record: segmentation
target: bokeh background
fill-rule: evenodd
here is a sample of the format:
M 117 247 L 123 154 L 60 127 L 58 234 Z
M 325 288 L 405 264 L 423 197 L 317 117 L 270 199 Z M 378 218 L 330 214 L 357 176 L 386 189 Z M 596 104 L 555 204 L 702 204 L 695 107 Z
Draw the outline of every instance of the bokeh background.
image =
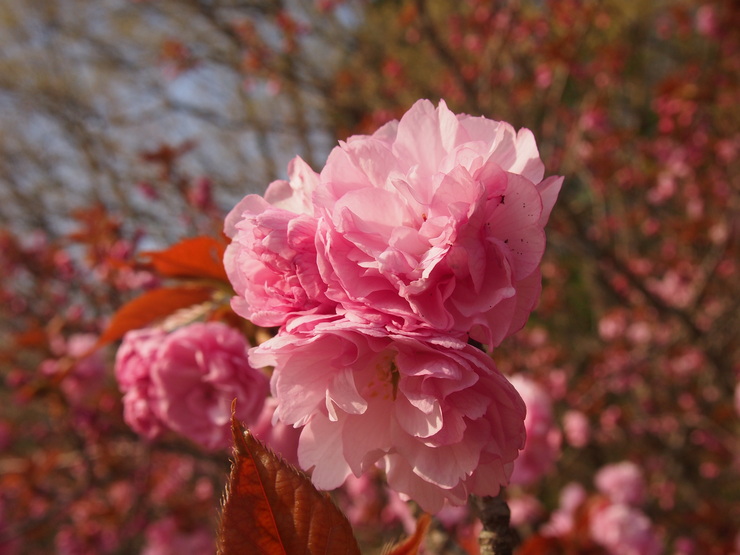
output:
M 581 507 L 605 502 L 594 477 L 606 466 L 629 460 L 640 470 L 643 489 L 638 508 L 664 553 L 721 554 L 740 552 L 740 388 L 740 8 L 734 0 L 102 0 L 4 0 L 0 10 L 0 553 L 151 554 L 212 553 L 217 508 L 229 464 L 227 453 L 208 453 L 176 436 L 145 443 L 123 423 L 120 394 L 112 375 L 113 346 L 88 354 L 108 320 L 122 303 L 157 283 L 156 277 L 137 264 L 135 254 L 199 234 L 219 235 L 224 215 L 245 193 L 261 193 L 272 180 L 285 177 L 287 161 L 299 154 L 318 172 L 335 142 L 401 116 L 418 98 L 444 99 L 452 110 L 504 121 L 533 130 L 549 174 L 565 175 L 565 184 L 549 225 L 542 300 L 528 326 L 492 354 L 503 372 L 533 379 L 550 398 L 562 450 L 544 477 L 508 490 L 523 553 L 613 553 L 593 539 L 587 513 L 572 513 L 570 529 L 552 532 L 570 485 L 579 484 Z M 339 494 L 368 553 L 403 533 L 404 520 L 379 490 L 370 496 L 365 485 Z M 475 517 L 457 512 L 435 522 L 429 553 L 474 553 Z

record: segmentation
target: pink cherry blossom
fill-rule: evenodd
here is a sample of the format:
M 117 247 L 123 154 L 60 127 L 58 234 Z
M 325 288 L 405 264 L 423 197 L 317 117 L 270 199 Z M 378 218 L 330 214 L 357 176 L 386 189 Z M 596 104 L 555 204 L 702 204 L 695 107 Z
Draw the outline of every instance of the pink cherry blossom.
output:
M 232 401 L 236 398 L 236 417 L 248 423 L 256 421 L 260 414 L 268 388 L 267 376 L 248 365 L 247 353 L 249 346 L 243 335 L 227 325 L 217 322 L 191 324 L 168 334 L 160 330 L 143 330 L 128 332 L 116 357 L 116 375 L 124 396 L 124 416 L 128 424 L 138 432 L 150 438 L 156 437 L 166 429 L 172 430 L 209 449 L 224 448 L 231 444 L 230 418 Z
M 516 460 L 511 478 L 512 483 L 525 485 L 534 482 L 552 470 L 560 452 L 561 434 L 555 424 L 552 408 L 552 402 L 546 391 L 535 382 L 520 375 L 509 378 L 511 382 L 522 397 L 527 408 L 527 412 L 525 420 L 526 436 L 525 447 Z
M 575 523 L 575 516 L 577 511 L 584 503 L 587 499 L 588 495 L 584 487 L 580 484 L 576 482 L 572 482 L 565 485 L 560 492 L 558 508 L 552 513 L 549 521 L 543 525 L 542 531 L 544 536 L 563 536 L 568 534 L 573 530 Z
M 577 448 L 581 448 L 586 446 L 590 440 L 590 426 L 588 418 L 583 412 L 575 410 L 568 410 L 563 416 L 563 427 L 566 439 L 570 445 Z
M 116 354 L 115 373 L 119 386 L 124 395 L 123 399 L 124 409 L 124 419 L 128 425 L 138 433 L 150 439 L 156 438 L 167 428 L 153 409 L 149 399 L 156 397 L 156 391 L 152 383 L 151 374 L 153 367 L 158 359 L 158 349 L 167 337 L 167 333 L 159 329 L 143 329 L 128 332 L 125 337 Z
M 319 235 L 317 246 L 319 269 L 327 287 L 326 295 L 346 311 L 395 330 L 411 332 L 424 328 L 475 339 L 492 346 L 522 327 L 538 299 L 540 288 L 539 263 L 545 247 L 544 227 L 563 181 L 561 177 L 542 180 L 544 171 L 531 131 L 524 129 L 517 132 L 506 123 L 452 113 L 442 101 L 436 109 L 428 100 L 417 102 L 400 120 L 388 123 L 371 136 L 353 136 L 331 152 L 314 195 Z
M 511 513 L 510 518 L 511 526 L 516 527 L 534 524 L 544 513 L 544 508 L 537 498 L 531 495 L 524 494 L 507 500 Z
M 314 316 L 296 319 L 278 335 L 249 352 L 253 366 L 274 366 L 271 390 L 280 403 L 275 414 L 287 425 L 303 426 L 297 454 L 302 467 L 312 471 L 312 479 L 317 488 L 330 489 L 340 486 L 350 474 L 358 476 L 376 465 L 385 470 L 390 488 L 418 502 L 426 511 L 437 512 L 447 500 L 457 505 L 465 503 L 469 493 L 497 495 L 500 485 L 506 484 L 519 448 L 523 447 L 525 406 L 513 386 L 497 371 L 491 358 L 478 349 L 445 336 L 431 336 L 425 339 L 388 334 L 370 325 L 364 326 L 346 319 Z
M 592 511 L 589 528 L 591 537 L 612 555 L 657 555 L 662 552 L 662 543 L 647 516 L 640 510 L 620 503 L 608 505 Z
M 284 323 L 289 315 L 319 308 L 326 301 L 323 292 L 327 286 L 319 279 L 314 241 L 316 233 L 316 219 L 312 216 L 311 193 L 317 186 L 318 177 L 301 158 L 294 158 L 289 167 L 290 181 L 276 181 L 271 184 L 263 198 L 258 195 L 248 195 L 226 216 L 225 231 L 232 240 L 225 253 L 224 262 L 228 276 L 237 295 L 231 303 L 237 313 L 260 326 L 278 326 Z
M 262 326 L 280 326 L 293 316 L 310 313 L 337 313 L 403 333 L 443 332 L 463 338 L 468 335 L 492 347 L 523 326 L 536 303 L 541 289 L 539 267 L 545 244 L 544 228 L 559 191 L 563 178 L 553 177 L 543 180 L 544 169 L 532 133 L 524 128 L 518 132 L 506 123 L 452 113 L 442 101 L 436 109 L 429 101 L 418 101 L 401 120 L 388 123 L 371 136 L 354 136 L 334 149 L 319 176 L 298 157 L 289 166 L 289 181 L 272 182 L 264 197 L 249 194 L 228 214 L 224 232 L 233 239 L 223 260 L 236 294 L 231 304 L 237 313 Z
M 613 503 L 621 503 L 634 506 L 640 506 L 644 501 L 646 494 L 646 486 L 641 469 L 635 464 L 628 461 L 607 465 L 600 469 L 594 478 L 594 482 L 599 491 L 607 495 Z
M 40 368 L 43 373 L 52 376 L 60 373 L 64 376 L 60 383 L 60 387 L 69 403 L 74 406 L 80 406 L 94 399 L 95 395 L 103 388 L 106 366 L 101 353 L 93 349 L 98 338 L 95 334 L 74 334 L 66 341 L 60 337 L 55 345 L 55 352 L 60 355 L 60 359 L 49 359 L 43 362 Z

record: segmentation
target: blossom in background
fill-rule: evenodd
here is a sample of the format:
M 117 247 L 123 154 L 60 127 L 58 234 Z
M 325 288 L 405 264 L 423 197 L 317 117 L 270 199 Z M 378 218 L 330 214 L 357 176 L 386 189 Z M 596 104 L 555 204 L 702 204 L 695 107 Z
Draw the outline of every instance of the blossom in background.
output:
M 582 543 L 584 529 L 588 531 L 589 540 L 604 549 L 609 555 L 656 555 L 664 551 L 663 539 L 641 507 L 645 498 L 645 484 L 640 468 L 629 461 L 603 466 L 596 475 L 594 481 L 600 493 L 589 496 L 584 487 L 576 483 L 567 484 L 561 491 L 559 508 L 552 513 L 548 522 L 543 525 L 542 532 L 544 536 L 561 538 L 567 542 L 570 538 Z
M 66 341 L 61 338 L 53 344 L 59 359 L 50 359 L 43 361 L 40 368 L 42 372 L 50 377 L 60 373 L 64 376 L 61 381 L 60 387 L 68 401 L 74 406 L 80 406 L 89 401 L 93 400 L 103 387 L 106 367 L 102 354 L 98 351 L 93 352 L 98 338 L 95 334 L 83 334 L 79 333 L 71 335 Z
M 237 399 L 236 416 L 247 423 L 255 422 L 260 415 L 268 389 L 267 376 L 249 366 L 247 355 L 249 345 L 242 334 L 222 322 L 193 323 L 169 333 L 156 329 L 137 330 L 127 333 L 116 357 L 116 376 L 124 396 L 124 418 L 133 429 L 149 438 L 155 437 L 168 428 L 209 449 L 227 448 L 231 443 L 230 417 L 232 400 Z
M 663 551 L 663 545 L 650 520 L 643 512 L 636 508 L 620 503 L 607 505 L 592 511 L 589 529 L 591 537 L 611 555 L 657 555 Z
M 642 472 L 636 464 L 628 461 L 603 466 L 597 473 L 594 479 L 594 483 L 599 491 L 608 496 L 613 503 L 621 503 L 637 507 L 643 503 L 646 497 L 646 487 Z
M 575 410 L 567 410 L 563 416 L 563 426 L 565 437 L 569 444 L 576 448 L 580 448 L 584 447 L 589 443 L 591 434 L 590 425 L 588 418 L 583 412 Z
M 162 329 L 146 329 L 129 331 L 124 337 L 123 341 L 116 353 L 115 368 L 115 374 L 119 387 L 124 395 L 123 399 L 124 409 L 124 421 L 136 432 L 150 439 L 157 437 L 166 430 L 166 426 L 155 411 L 151 402 L 159 396 L 152 381 L 151 376 L 155 363 L 159 358 L 158 350 L 168 336 Z
M 523 494 L 507 499 L 507 503 L 510 509 L 510 520 L 511 526 L 516 527 L 532 524 L 541 518 L 544 513 L 544 508 L 541 502 L 534 496 L 527 494 Z
M 350 474 L 358 476 L 377 465 L 385 470 L 390 487 L 418 502 L 426 511 L 437 512 L 446 500 L 462 505 L 469 494 L 496 495 L 509 478 L 512 463 L 524 441 L 524 405 L 513 386 L 498 372 L 489 356 L 474 347 L 446 337 L 431 337 L 424 341 L 414 337 L 387 335 L 370 326 L 363 327 L 343 319 L 315 317 L 302 319 L 250 352 L 250 362 L 255 366 L 275 366 L 271 387 L 279 403 L 276 413 L 283 423 L 303 427 L 297 454 L 302 467 L 312 471 L 312 480 L 318 488 L 332 489 L 341 485 Z
M 511 483 L 524 485 L 532 483 L 553 470 L 556 461 L 560 454 L 561 432 L 556 426 L 552 409 L 552 402 L 546 391 L 531 379 L 516 375 L 509 379 L 523 399 L 527 409 L 525 421 L 526 437 L 525 446 L 515 463 L 511 479 Z
M 544 536 L 564 536 L 570 533 L 575 527 L 576 515 L 577 511 L 581 507 L 588 497 L 585 489 L 580 483 L 572 482 L 565 485 L 560 492 L 559 499 L 559 506 L 551 515 L 549 521 L 543 525 L 542 530 Z
M 212 532 L 205 527 L 184 527 L 178 524 L 177 520 L 171 516 L 153 523 L 146 529 L 146 543 L 141 551 L 141 555 L 171 555 L 194 554 L 205 554 L 213 551 L 214 538 Z
M 494 495 L 508 482 L 513 462 L 524 442 L 524 402 L 486 354 L 467 343 L 470 338 L 492 348 L 523 326 L 537 301 L 541 287 L 539 265 L 545 246 L 544 228 L 561 186 L 562 177 L 543 179 L 544 169 L 531 131 L 516 131 L 506 123 L 452 113 L 444 103 L 418 102 L 400 120 L 387 123 L 371 136 L 354 136 L 336 146 L 318 175 L 298 157 L 289 166 L 289 180 L 272 182 L 264 197 L 249 194 L 228 214 L 224 232 L 232 239 L 223 261 L 237 296 L 231 300 L 235 312 L 261 326 L 281 326 L 278 335 L 249 351 L 253 367 L 273 366 L 271 390 L 278 403 L 275 414 L 281 423 L 301 428 L 297 457 L 319 488 L 339 487 L 350 475 L 359 476 L 376 466 L 384 470 L 390 487 L 434 513 L 447 502 L 464 505 L 469 494 Z

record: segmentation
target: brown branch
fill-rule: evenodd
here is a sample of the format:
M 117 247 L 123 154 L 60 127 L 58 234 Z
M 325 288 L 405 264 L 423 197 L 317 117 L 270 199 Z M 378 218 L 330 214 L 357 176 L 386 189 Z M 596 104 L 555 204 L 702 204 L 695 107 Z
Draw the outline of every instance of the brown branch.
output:
M 483 529 L 479 537 L 480 555 L 511 555 L 517 540 L 516 533 L 510 528 L 510 510 L 504 498 L 503 488 L 497 497 L 491 497 L 473 498 L 473 502 L 483 525 Z

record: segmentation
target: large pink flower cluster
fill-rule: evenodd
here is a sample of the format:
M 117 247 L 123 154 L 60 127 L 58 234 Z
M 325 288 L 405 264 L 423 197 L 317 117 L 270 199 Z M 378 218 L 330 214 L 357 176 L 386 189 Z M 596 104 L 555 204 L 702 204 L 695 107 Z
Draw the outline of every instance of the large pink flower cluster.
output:
M 371 136 L 352 136 L 333 150 L 319 175 L 298 157 L 289 165 L 289 180 L 272 182 L 264 196 L 247 195 L 228 215 L 224 229 L 232 241 L 225 254 L 225 267 L 237 295 L 231 303 L 236 312 L 261 326 L 282 326 L 278 335 L 250 352 L 251 363 L 275 367 L 271 385 L 279 404 L 276 414 L 285 423 L 303 427 L 297 456 L 319 487 L 330 488 L 376 464 L 384 468 L 391 486 L 435 512 L 447 500 L 462 504 L 469 493 L 494 494 L 507 480 L 524 437 L 524 405 L 512 386 L 501 376 L 488 356 L 467 343 L 472 340 L 492 348 L 524 325 L 540 294 L 539 263 L 545 247 L 544 228 L 563 178 L 543 178 L 544 169 L 531 131 L 516 131 L 506 123 L 452 113 L 442 101 L 437 108 L 422 99 L 399 120 L 388 123 Z
M 133 429 L 146 437 L 153 438 L 168 430 L 174 431 L 209 449 L 227 448 L 231 443 L 230 417 L 232 400 L 237 399 L 236 416 L 249 423 L 258 421 L 268 390 L 268 380 L 264 374 L 249 365 L 247 356 L 249 345 L 242 334 L 222 322 L 193 323 L 169 333 L 159 329 L 142 329 L 128 332 L 117 352 L 115 370 L 117 380 L 124 395 L 124 418 Z

